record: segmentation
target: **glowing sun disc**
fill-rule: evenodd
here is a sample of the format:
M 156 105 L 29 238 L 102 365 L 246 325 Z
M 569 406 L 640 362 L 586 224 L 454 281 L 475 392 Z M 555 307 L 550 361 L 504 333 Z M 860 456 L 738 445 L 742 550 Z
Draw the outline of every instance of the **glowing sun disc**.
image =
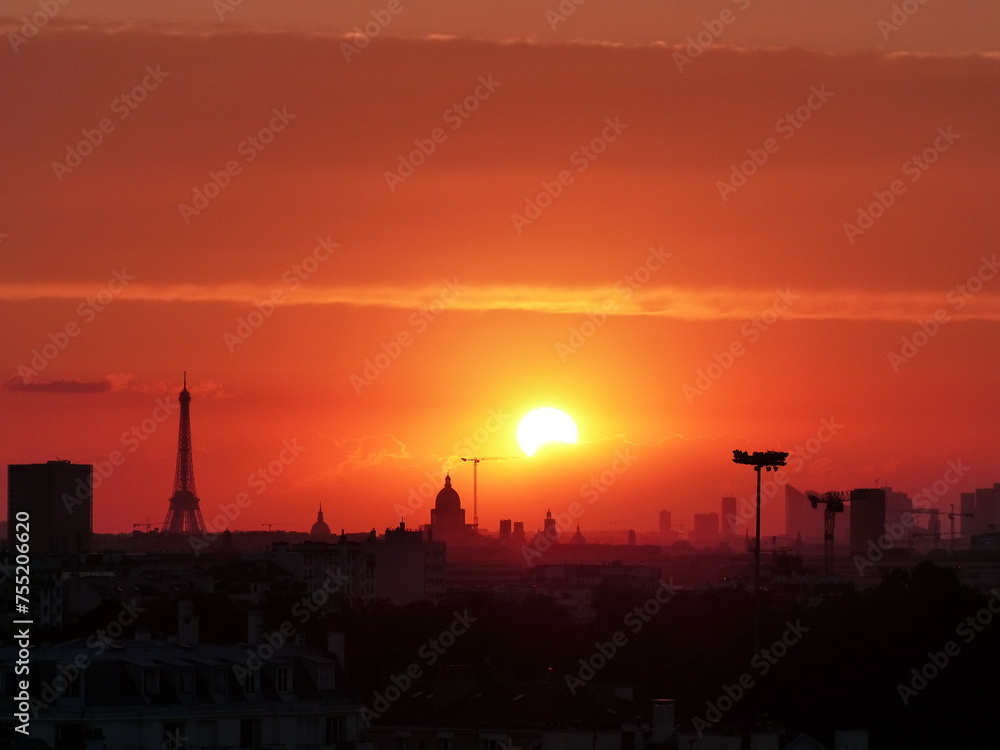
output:
M 555 442 L 575 444 L 578 438 L 578 433 L 576 425 L 570 416 L 561 410 L 550 407 L 544 407 L 533 410 L 523 417 L 519 424 L 517 431 L 517 439 L 520 446 L 527 456 L 533 456 L 540 446 L 546 443 Z

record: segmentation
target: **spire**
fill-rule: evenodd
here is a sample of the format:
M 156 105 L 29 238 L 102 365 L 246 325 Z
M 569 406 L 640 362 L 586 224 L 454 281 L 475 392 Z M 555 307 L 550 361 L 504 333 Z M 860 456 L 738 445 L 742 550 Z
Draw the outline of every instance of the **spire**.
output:
M 177 458 L 173 491 L 167 515 L 162 528 L 165 533 L 180 533 L 201 532 L 206 529 L 199 507 L 200 501 L 197 496 L 193 472 L 192 444 L 190 422 L 190 405 L 191 397 L 186 387 L 186 373 L 185 371 L 182 390 L 179 395 L 180 410 Z
M 322 505 L 320 501 L 317 520 L 318 522 L 322 522 L 324 521 L 324 517 L 322 509 Z

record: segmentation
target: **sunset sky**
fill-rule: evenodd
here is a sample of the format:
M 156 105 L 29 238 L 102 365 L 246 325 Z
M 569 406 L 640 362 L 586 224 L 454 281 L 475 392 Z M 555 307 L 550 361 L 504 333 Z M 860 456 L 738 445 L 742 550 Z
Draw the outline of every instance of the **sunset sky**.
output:
M 996 178 L 1000 161 L 1000 6 L 993 0 L 807 3 L 796 0 L 673 1 L 395 0 L 277 3 L 196 0 L 142 3 L 13 1 L 4 4 L 1 95 L 0 308 L 3 324 L 0 455 L 7 464 L 63 459 L 99 465 L 122 454 L 95 492 L 95 531 L 130 531 L 135 522 L 162 523 L 171 493 L 177 440 L 177 394 L 188 371 L 197 487 L 206 521 L 245 490 L 254 498 L 230 527 L 308 529 L 321 501 L 330 527 L 358 531 L 395 525 L 410 493 L 449 467 L 471 521 L 473 469 L 458 456 L 506 456 L 479 466 L 480 525 L 495 530 L 501 517 L 524 521 L 527 530 L 598 489 L 579 524 L 586 529 L 654 529 L 661 508 L 689 526 L 693 512 L 717 512 L 722 495 L 751 496 L 754 472 L 731 462 L 732 449 L 793 451 L 787 479 L 801 489 L 840 490 L 879 483 L 914 494 L 945 476 L 950 461 L 968 467 L 937 503 L 1000 480 L 996 449 L 1000 247 Z M 515 440 L 518 419 L 537 406 L 561 407 L 577 421 L 581 441 L 524 457 Z M 780 498 L 764 507 L 764 533 L 784 530 Z M 428 522 L 431 497 L 405 518 L 409 526 Z

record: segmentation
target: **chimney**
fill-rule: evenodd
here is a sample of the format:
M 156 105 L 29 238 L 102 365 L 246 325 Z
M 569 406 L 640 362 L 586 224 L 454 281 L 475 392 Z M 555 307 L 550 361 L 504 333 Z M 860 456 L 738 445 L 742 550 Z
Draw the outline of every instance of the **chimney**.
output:
M 342 668 L 345 663 L 345 633 L 331 631 L 327 633 L 327 651 L 335 657 Z
M 199 639 L 199 617 L 193 615 L 193 603 L 189 600 L 180 600 L 177 605 L 178 615 L 177 641 L 180 645 L 189 646 L 194 646 L 198 645 Z
M 263 632 L 263 619 L 260 610 L 249 610 L 247 618 L 247 630 L 248 628 L 247 643 L 250 645 L 257 645 L 262 642 Z
M 652 707 L 652 730 L 651 743 L 663 743 L 675 734 L 675 701 L 671 699 L 654 699 Z

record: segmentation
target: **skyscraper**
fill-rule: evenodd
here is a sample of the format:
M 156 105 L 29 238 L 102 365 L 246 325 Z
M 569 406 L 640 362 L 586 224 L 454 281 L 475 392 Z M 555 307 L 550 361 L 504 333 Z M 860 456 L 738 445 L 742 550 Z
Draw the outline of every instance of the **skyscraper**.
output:
M 799 535 L 807 542 L 821 542 L 824 534 L 824 514 L 822 510 L 813 509 L 805 493 L 789 485 L 785 485 L 785 535 L 792 540 Z
M 876 542 L 885 532 L 886 510 L 886 493 L 884 489 L 877 488 L 852 489 L 850 496 L 851 513 L 850 518 L 850 549 L 851 555 L 865 555 L 868 549 L 869 541 Z
M 19 513 L 27 513 L 30 517 L 32 551 L 50 555 L 73 554 L 90 551 L 92 547 L 93 515 L 92 465 L 75 464 L 64 460 L 54 460 L 42 464 L 8 465 L 8 538 L 12 541 Z
M 733 538 L 744 526 L 737 514 L 737 497 L 722 497 L 721 504 L 720 535 L 724 538 Z

